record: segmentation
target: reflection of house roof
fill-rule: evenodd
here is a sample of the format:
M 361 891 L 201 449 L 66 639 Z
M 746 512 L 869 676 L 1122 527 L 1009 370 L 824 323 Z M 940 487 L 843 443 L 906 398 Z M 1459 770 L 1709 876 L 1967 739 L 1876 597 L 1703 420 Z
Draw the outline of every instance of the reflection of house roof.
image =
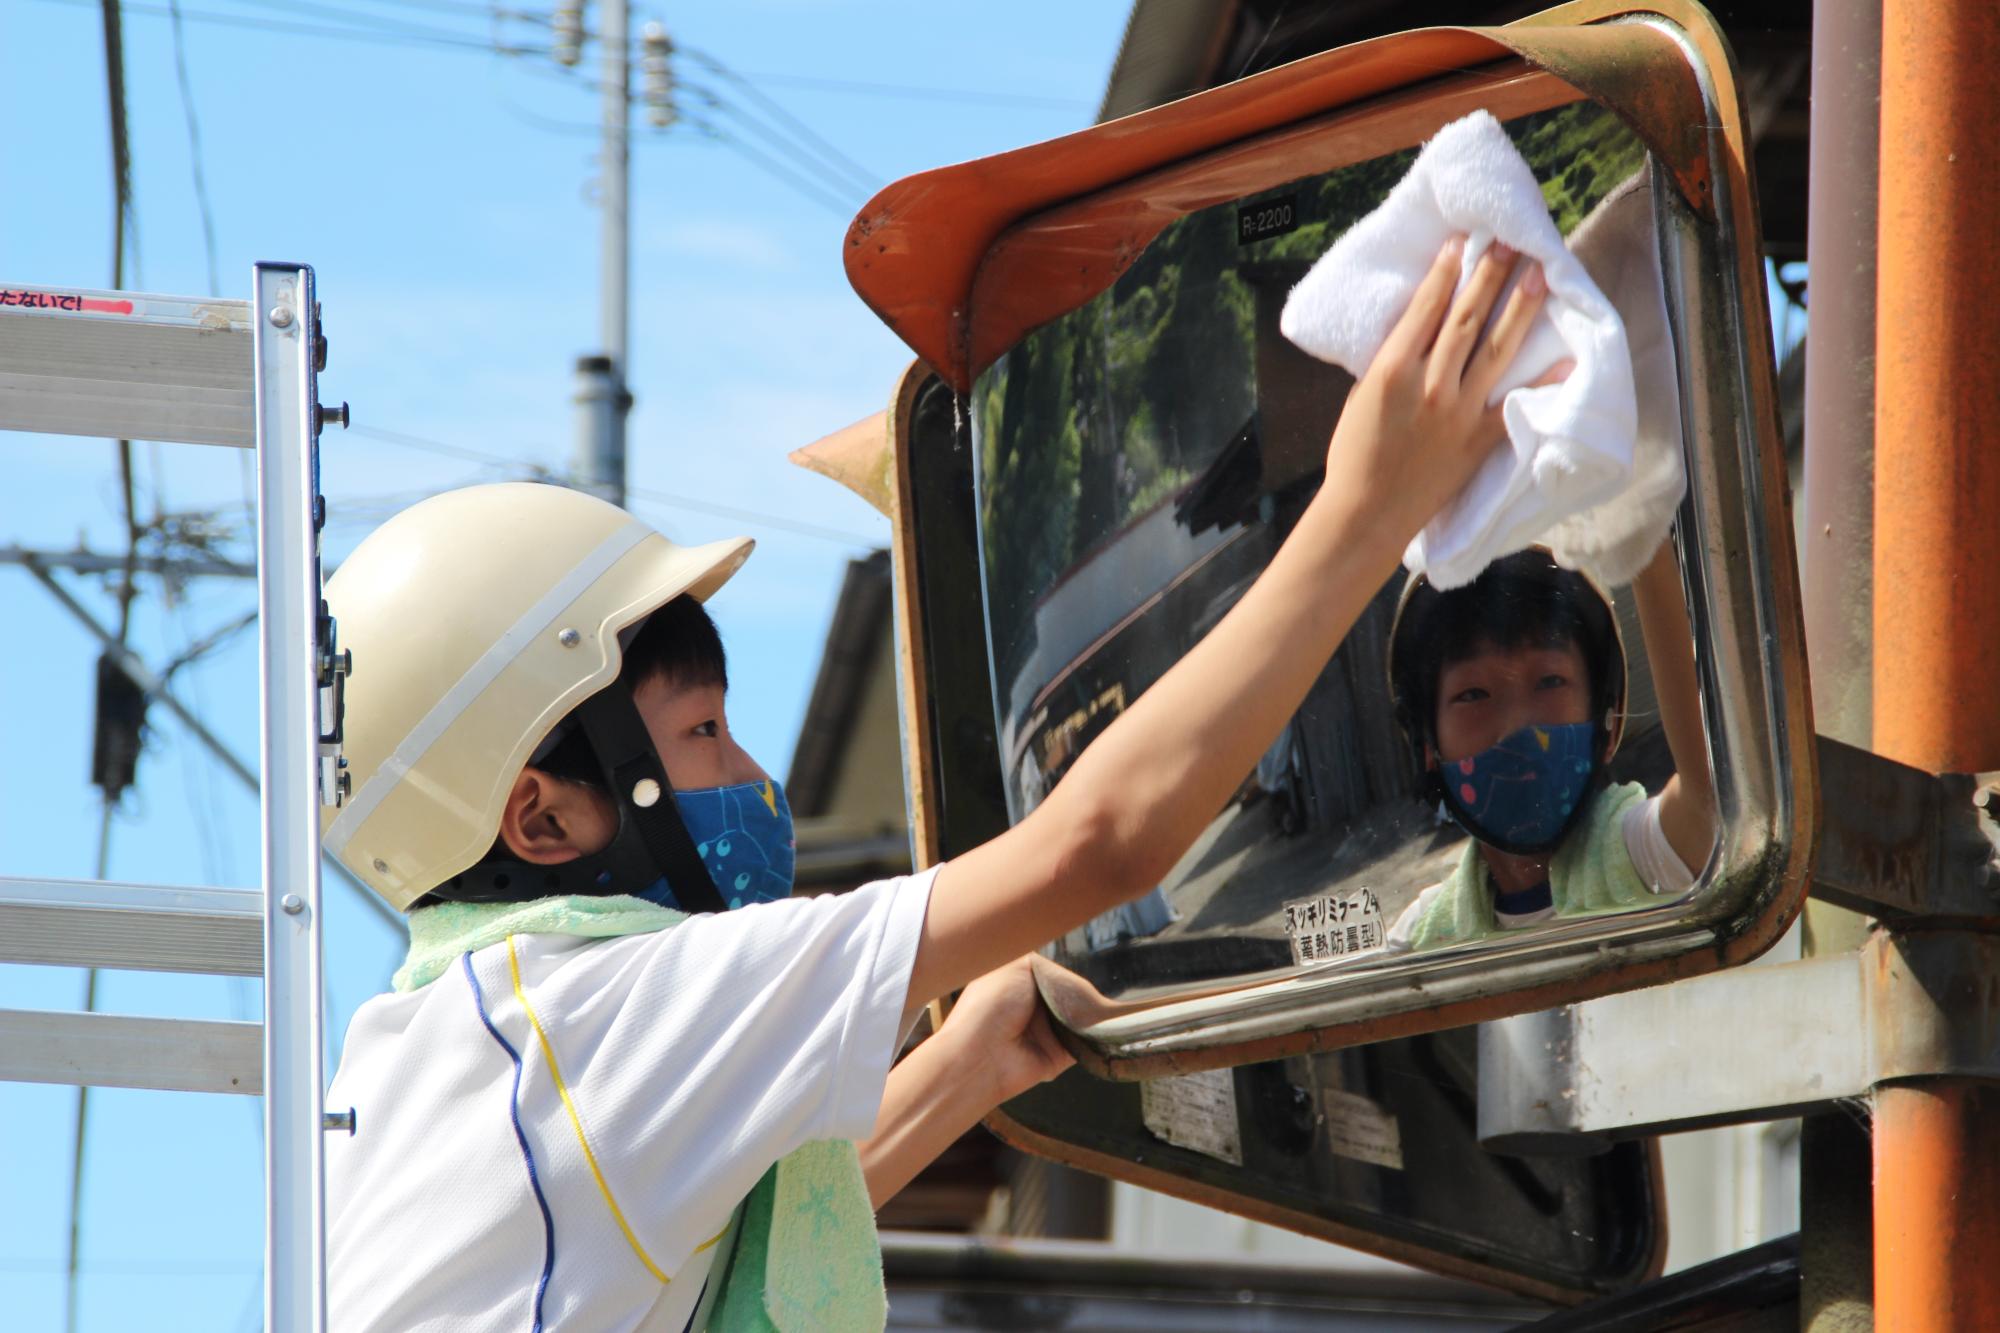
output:
M 883 638 L 890 632 L 891 584 L 888 551 L 879 550 L 849 563 L 826 638 L 820 666 L 802 723 L 785 787 L 795 815 L 803 819 L 825 814 L 844 750 L 861 710 L 858 705 Z

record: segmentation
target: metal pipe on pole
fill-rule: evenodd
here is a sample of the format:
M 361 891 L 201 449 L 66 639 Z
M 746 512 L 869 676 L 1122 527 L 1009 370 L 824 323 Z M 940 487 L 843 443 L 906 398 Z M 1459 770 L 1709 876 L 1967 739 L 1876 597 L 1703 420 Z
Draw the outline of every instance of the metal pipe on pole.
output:
M 625 498 L 626 426 L 632 400 L 627 383 L 628 352 L 630 97 L 629 5 L 626 0 L 604 0 L 598 32 L 603 58 L 603 136 L 596 198 L 600 209 L 600 353 L 579 358 L 576 367 L 580 434 L 573 472 L 576 486 L 622 506 Z
M 1810 658 L 1815 724 L 1821 734 L 1865 750 L 1871 740 L 1877 199 L 1881 12 L 1880 0 L 1816 4 L 1812 18 L 1807 244 L 1811 304 L 1806 338 L 1801 591 Z M 1821 1113 L 1802 1120 L 1800 1142 L 1801 1333 L 1860 1333 L 1872 1326 L 1873 1222 L 1869 1184 L 1871 1149 L 1867 1125 L 1843 1113 Z M 1866 941 L 1868 918 L 1821 900 L 1807 903 L 1802 945 L 1807 956 L 1852 953 Z
M 2000 228 L 2000 162 L 1991 128 L 2000 121 L 2000 12 L 1988 5 L 1939 5 L 1933 0 L 1883 0 L 1875 417 L 1873 743 L 1878 753 L 1928 770 L 1970 772 L 2000 767 L 2000 712 L 1987 705 L 1993 644 L 2000 639 L 2000 583 L 1982 558 L 2000 502 L 2000 420 L 1992 410 L 1992 367 L 2000 354 Z M 2000 1130 L 2000 1084 L 1971 1078 L 1942 1076 L 1902 1080 L 1878 1089 L 1873 1102 L 1876 1326 L 1911 1333 L 1987 1327 L 2000 1304 L 2000 1157 L 1991 1148 Z M 1977 1009 L 1977 995 L 1953 995 L 1952 1004 Z M 1929 930 L 1974 929 L 1969 922 L 1939 922 Z

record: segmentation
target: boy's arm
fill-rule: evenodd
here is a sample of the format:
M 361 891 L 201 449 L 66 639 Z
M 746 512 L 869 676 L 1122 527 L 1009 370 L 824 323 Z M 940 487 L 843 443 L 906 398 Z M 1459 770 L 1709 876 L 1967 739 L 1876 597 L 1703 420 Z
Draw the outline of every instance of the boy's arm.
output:
M 1709 856 L 1715 836 L 1715 798 L 1700 707 L 1692 641 L 1674 542 L 1666 540 L 1633 582 L 1636 607 L 1661 718 L 1675 770 L 1658 795 L 1661 829 L 1681 862 L 1698 876 Z
M 1056 1040 L 1038 996 L 1028 957 L 1024 957 L 969 984 L 940 1030 L 915 1048 L 891 1070 L 873 1135 L 857 1146 L 873 1207 L 879 1208 L 994 1107 L 1069 1068 L 1075 1060 Z
M 1087 748 L 1049 796 L 1022 823 L 944 866 L 931 894 L 908 993 L 909 1012 L 1158 884 L 1217 813 L 1286 723 L 1362 610 L 1395 569 L 1408 539 L 1460 490 L 1505 431 L 1497 408 L 1485 404 L 1499 374 L 1516 352 L 1546 290 L 1538 270 L 1530 270 L 1485 338 L 1481 336 L 1514 260 L 1491 249 L 1454 299 L 1461 243 L 1454 241 L 1440 256 L 1369 369 L 1350 394 L 1330 445 L 1325 482 L 1263 574 L 1220 623 Z

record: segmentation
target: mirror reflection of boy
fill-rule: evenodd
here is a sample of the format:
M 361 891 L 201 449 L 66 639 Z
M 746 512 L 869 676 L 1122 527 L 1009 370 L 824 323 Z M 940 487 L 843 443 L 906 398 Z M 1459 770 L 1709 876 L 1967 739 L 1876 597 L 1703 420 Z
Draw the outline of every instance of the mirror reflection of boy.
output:
M 1641 907 L 1688 892 L 1713 843 L 1714 805 L 1673 544 L 1665 543 L 1633 585 L 1674 772 L 1653 796 L 1637 783 L 1611 784 L 1605 772 L 1625 729 L 1627 673 L 1624 647 L 1611 601 L 1588 576 L 1559 566 L 1540 548 L 1505 556 L 1464 587 L 1441 591 L 1415 576 L 1407 587 L 1391 640 L 1391 692 L 1426 775 L 1423 795 L 1472 836 L 1452 873 L 1405 908 L 1389 933 L 1390 952 L 1415 951 L 1484 938 L 1558 918 Z

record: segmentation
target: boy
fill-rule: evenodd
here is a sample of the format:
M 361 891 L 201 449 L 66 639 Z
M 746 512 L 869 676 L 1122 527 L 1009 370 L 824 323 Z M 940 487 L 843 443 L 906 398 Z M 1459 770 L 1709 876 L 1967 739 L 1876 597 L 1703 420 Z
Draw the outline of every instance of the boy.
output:
M 1367 375 L 1353 389 L 1329 447 L 1326 482 L 1266 571 L 1217 627 L 1092 744 L 1038 808 L 1009 832 L 943 866 L 834 897 L 789 900 L 789 817 L 776 786 L 729 737 L 720 649 L 699 607 L 749 554 L 743 540 L 680 549 L 601 501 L 544 486 L 479 487 L 431 499 L 389 522 L 348 558 L 327 593 L 353 654 L 346 741 L 355 794 L 327 823 L 328 847 L 411 921 L 412 947 L 393 994 L 370 1000 L 354 1018 L 329 1104 L 357 1110 L 357 1133 L 328 1141 L 330 1309 L 337 1328 L 880 1328 L 884 1309 L 867 1199 L 883 1200 L 992 1106 L 1066 1066 L 1017 958 L 1156 885 L 1252 769 L 1419 527 L 1458 491 L 1505 429 L 1487 398 L 1541 303 L 1545 284 L 1532 268 L 1493 318 L 1514 258 L 1496 248 L 1456 292 L 1459 241 L 1441 254 Z M 937 1036 L 890 1070 L 901 1036 L 925 1003 L 964 986 L 967 993 Z
M 1451 877 L 1421 893 L 1401 914 L 1389 933 L 1390 952 L 1419 950 L 1486 937 L 1561 917 L 1637 907 L 1688 892 L 1713 843 L 1713 804 L 1671 543 L 1663 545 L 1633 584 L 1675 771 L 1650 799 L 1638 783 L 1608 784 L 1604 768 L 1618 748 L 1625 722 L 1626 664 L 1623 643 L 1609 598 L 1586 575 L 1559 567 L 1545 550 L 1532 549 L 1496 561 L 1465 587 L 1440 592 L 1418 577 L 1410 579 L 1390 638 L 1392 702 L 1425 771 L 1423 793 L 1472 836 Z

